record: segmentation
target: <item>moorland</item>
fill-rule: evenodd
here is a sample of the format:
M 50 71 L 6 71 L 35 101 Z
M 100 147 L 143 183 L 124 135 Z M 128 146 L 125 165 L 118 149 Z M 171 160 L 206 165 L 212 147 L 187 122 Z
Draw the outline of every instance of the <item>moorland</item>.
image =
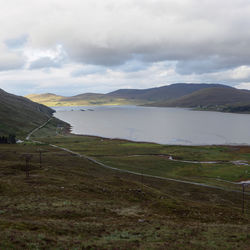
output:
M 245 210 L 242 214 L 242 199 L 241 186 L 233 183 L 249 178 L 250 146 L 206 146 L 202 147 L 174 146 L 106 139 L 98 137 L 73 135 L 55 130 L 52 120 L 30 136 L 30 140 L 20 144 L 12 144 L 0 145 L 1 174 L 0 191 L 1 202 L 0 209 L 0 246 L 4 249 L 22 248 L 29 249 L 174 249 L 247 249 L 250 242 L 249 225 L 250 227 L 249 191 L 246 190 Z M 25 176 L 26 168 L 24 154 L 32 155 L 29 165 L 29 178 Z M 111 170 L 100 164 L 116 168 Z M 42 164 L 39 158 L 40 150 L 42 154 Z M 236 164 L 240 160 L 246 164 Z M 172 161 L 170 155 L 177 161 Z M 138 174 L 126 172 L 128 170 Z M 206 163 L 211 161 L 216 163 Z

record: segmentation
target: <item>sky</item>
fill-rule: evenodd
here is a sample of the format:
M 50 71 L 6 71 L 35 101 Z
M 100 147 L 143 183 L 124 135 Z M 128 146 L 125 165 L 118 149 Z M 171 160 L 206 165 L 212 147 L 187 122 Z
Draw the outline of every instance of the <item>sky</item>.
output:
M 0 88 L 12 93 L 20 95 L 25 95 L 33 93 L 53 93 L 68 96 L 89 92 L 105 93 L 122 88 L 149 88 L 178 83 L 221 83 L 239 88 L 250 89 L 250 0 L 244 0 L 73 0 L 0 0 Z

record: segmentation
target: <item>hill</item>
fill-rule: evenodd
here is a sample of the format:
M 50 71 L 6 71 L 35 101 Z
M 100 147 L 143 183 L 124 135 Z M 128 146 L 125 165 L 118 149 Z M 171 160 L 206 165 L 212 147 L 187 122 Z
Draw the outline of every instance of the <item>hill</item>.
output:
M 54 110 L 41 104 L 36 103 L 26 98 L 8 93 L 1 89 L 0 90 L 0 115 L 1 119 L 0 128 L 0 135 L 4 135 L 13 134 L 20 136 L 25 136 L 28 132 L 47 121 L 53 114 Z M 59 122 L 59 120 L 56 121 Z
M 60 96 L 48 93 L 46 94 L 38 94 L 28 95 L 27 97 L 33 101 L 41 103 L 50 106 L 77 106 L 100 105 L 138 105 L 162 107 L 185 107 L 206 110 L 212 110 L 230 112 L 250 112 L 250 91 L 246 90 L 241 90 L 228 86 L 220 84 L 203 84 L 205 83 L 195 84 L 178 83 L 171 85 L 147 89 L 121 89 L 105 94 L 87 93 L 69 97 Z
M 216 87 L 212 88 L 202 89 L 190 94 L 174 100 L 167 101 L 157 102 L 150 106 L 171 107 L 185 107 L 194 108 L 209 109 L 214 110 L 212 109 L 223 111 L 241 111 L 238 109 L 242 109 L 242 111 L 250 111 L 250 91 L 246 90 L 241 90 L 233 88 L 227 88 Z
M 218 84 L 195 84 L 189 83 L 191 84 L 181 83 L 175 83 L 177 84 L 173 84 L 165 86 L 154 88 L 138 90 L 139 89 L 121 89 L 107 94 L 108 96 L 117 97 L 128 99 L 136 99 L 148 101 L 158 101 L 163 100 L 165 101 L 175 99 L 186 95 L 202 89 L 212 88 L 213 87 L 230 88 L 229 86 Z
M 88 93 L 80 94 L 75 96 L 67 97 L 48 93 L 46 94 L 35 94 L 27 95 L 26 97 L 33 101 L 49 106 L 53 107 L 54 106 L 79 106 L 100 105 L 122 105 L 135 104 L 133 105 L 143 104 L 143 102 L 138 100 L 130 100 L 125 98 L 115 97 L 109 96 L 104 94 Z
M 230 88 L 229 86 L 217 84 L 190 84 L 180 83 L 176 84 L 154 88 L 146 89 L 122 89 L 112 92 L 105 94 L 87 93 L 74 96 L 70 97 L 60 96 L 53 94 L 48 93 L 44 94 L 35 94 L 25 96 L 33 101 L 38 102 L 44 104 L 48 106 L 75 106 L 80 105 L 84 106 L 91 105 L 128 105 L 126 104 L 134 105 L 138 105 L 149 104 L 158 101 L 163 101 L 172 100 L 181 97 L 199 90 L 213 87 Z
M 26 98 L 30 99 L 31 100 L 35 99 L 40 103 L 53 102 L 57 102 L 62 98 L 61 96 L 50 93 L 46 93 L 44 94 L 40 94 L 42 95 L 36 94 L 31 94 L 26 96 Z

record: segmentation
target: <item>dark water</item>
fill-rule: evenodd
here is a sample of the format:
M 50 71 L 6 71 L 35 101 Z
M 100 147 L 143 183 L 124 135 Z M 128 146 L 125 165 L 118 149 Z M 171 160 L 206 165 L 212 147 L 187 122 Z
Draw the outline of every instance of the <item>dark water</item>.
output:
M 94 135 L 110 138 L 120 138 L 138 141 L 154 142 L 164 144 L 195 145 L 226 144 L 250 144 L 250 115 L 246 114 L 237 114 L 202 111 L 194 111 L 186 109 L 174 108 L 155 108 L 151 107 L 119 106 L 111 107 L 57 107 L 55 115 L 56 117 L 69 123 L 72 125 L 72 132 L 77 134 Z

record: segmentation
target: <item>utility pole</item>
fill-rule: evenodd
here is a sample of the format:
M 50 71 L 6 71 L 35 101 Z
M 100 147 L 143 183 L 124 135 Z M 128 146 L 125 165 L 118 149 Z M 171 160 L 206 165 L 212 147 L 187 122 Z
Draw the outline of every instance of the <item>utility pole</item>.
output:
M 141 170 L 141 188 L 143 192 L 143 183 L 144 181 L 143 176 L 144 178 L 143 173 L 143 167 Z
M 242 211 L 243 215 L 244 213 L 245 203 L 244 205 L 245 201 L 245 183 L 242 183 Z
M 26 165 L 25 166 L 26 178 L 29 178 L 30 174 L 30 164 L 29 164 L 32 157 L 32 155 L 30 154 L 23 154 L 22 156 L 24 157 Z
M 42 157 L 43 155 L 41 154 L 48 152 L 44 150 L 43 150 L 40 148 L 38 148 L 37 151 L 39 155 L 39 162 L 40 168 L 42 168 L 42 164 L 43 162 Z
M 40 168 L 42 168 L 42 153 L 41 149 L 38 150 L 39 154 L 39 158 Z
M 40 168 L 42 168 L 42 151 L 40 149 L 39 154 L 40 164 Z
M 243 182 L 242 185 L 242 212 L 244 215 L 245 209 L 245 188 L 249 186 L 247 185 L 250 185 L 250 183 L 248 182 Z

